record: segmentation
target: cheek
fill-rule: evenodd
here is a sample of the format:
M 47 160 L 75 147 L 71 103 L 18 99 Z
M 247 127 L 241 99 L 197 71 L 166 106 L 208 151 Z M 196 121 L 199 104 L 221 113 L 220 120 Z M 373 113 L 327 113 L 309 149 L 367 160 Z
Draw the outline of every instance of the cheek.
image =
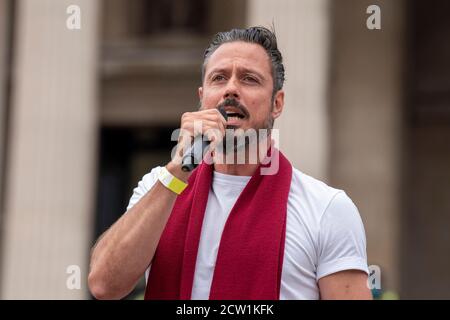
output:
M 209 86 L 207 85 L 203 90 L 203 96 L 206 97 L 214 97 L 221 96 L 222 92 L 221 88 L 219 87 Z
M 207 94 L 204 93 L 201 102 L 203 107 L 210 108 L 216 107 L 219 102 L 220 98 L 219 100 L 216 96 L 209 93 Z
M 255 120 L 262 120 L 266 119 L 269 114 L 271 110 L 270 100 L 264 99 L 255 99 L 250 101 L 250 103 L 248 107 L 251 114 Z

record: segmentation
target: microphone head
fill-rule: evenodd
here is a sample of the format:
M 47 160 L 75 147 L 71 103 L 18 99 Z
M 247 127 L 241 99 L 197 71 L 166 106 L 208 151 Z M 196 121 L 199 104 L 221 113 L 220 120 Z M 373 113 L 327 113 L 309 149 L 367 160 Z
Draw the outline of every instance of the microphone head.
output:
M 219 111 L 225 119 L 226 120 L 228 120 L 228 117 L 226 112 L 224 108 L 222 107 L 221 107 L 218 109 Z

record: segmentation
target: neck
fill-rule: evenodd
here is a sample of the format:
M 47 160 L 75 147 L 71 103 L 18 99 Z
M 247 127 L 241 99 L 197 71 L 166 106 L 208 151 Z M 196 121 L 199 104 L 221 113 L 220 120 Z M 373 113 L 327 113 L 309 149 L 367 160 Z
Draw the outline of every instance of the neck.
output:
M 258 148 L 252 148 L 248 146 L 240 150 L 233 152 L 233 163 L 227 164 L 225 159 L 227 155 L 220 154 L 214 155 L 214 159 L 220 159 L 223 161 L 214 161 L 214 170 L 220 173 L 232 175 L 243 176 L 252 176 L 255 172 L 259 166 L 261 162 L 266 155 L 267 151 L 270 146 L 271 139 L 270 135 L 265 139 L 258 143 Z M 251 149 L 256 149 L 257 151 L 256 163 L 249 163 L 250 159 L 253 159 L 249 155 L 249 150 L 255 151 Z M 237 160 L 242 153 L 245 153 L 245 157 L 242 158 L 245 159 L 245 163 L 237 163 L 236 159 Z
M 220 173 L 229 174 L 229 175 L 246 176 L 252 176 L 258 167 L 258 164 L 214 164 L 214 170 Z

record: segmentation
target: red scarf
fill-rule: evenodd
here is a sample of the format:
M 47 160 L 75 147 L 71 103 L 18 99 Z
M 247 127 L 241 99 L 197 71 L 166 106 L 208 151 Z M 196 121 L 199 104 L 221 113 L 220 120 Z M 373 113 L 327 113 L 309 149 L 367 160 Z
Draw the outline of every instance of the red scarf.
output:
M 287 203 L 292 174 L 292 165 L 277 149 L 273 149 L 271 163 L 259 166 L 238 198 L 227 219 L 220 242 L 209 298 L 215 300 L 275 300 L 279 299 L 285 239 Z M 189 179 L 189 185 L 177 199 L 156 250 L 146 288 L 145 299 L 173 299 L 189 300 L 191 296 L 196 260 L 204 215 L 212 180 L 213 166 L 202 162 L 193 172 Z M 269 167 L 275 161 L 279 161 L 279 171 L 272 175 L 261 175 L 261 167 Z

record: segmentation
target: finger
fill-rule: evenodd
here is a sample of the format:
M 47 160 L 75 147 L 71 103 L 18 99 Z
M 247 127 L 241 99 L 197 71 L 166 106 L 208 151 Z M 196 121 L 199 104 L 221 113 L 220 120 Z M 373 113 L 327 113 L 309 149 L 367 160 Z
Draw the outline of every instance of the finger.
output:
M 202 117 L 206 118 L 204 119 L 215 120 L 221 122 L 222 122 L 225 126 L 227 121 L 220 111 L 217 109 L 214 108 L 210 109 L 202 111 Z

